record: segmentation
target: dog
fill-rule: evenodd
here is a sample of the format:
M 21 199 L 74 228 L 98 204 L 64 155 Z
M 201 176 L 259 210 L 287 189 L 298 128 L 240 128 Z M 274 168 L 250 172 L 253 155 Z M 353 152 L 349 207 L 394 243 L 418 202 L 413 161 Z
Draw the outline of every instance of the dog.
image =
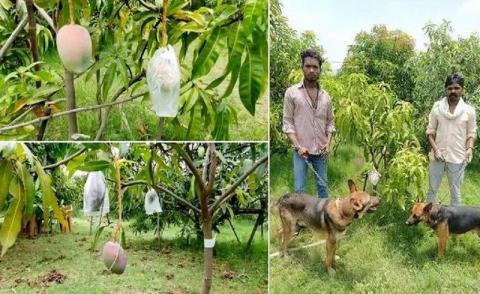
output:
M 67 205 L 62 207 L 62 211 L 65 217 L 66 221 L 66 226 L 62 226 L 62 225 L 63 224 L 59 223 L 60 229 L 62 233 L 69 233 L 73 230 L 71 230 L 72 222 L 73 206 L 71 205 Z
M 27 220 L 25 215 L 22 216 L 22 223 L 24 223 L 23 229 L 23 233 L 27 235 L 29 239 L 30 238 L 36 238 L 40 232 L 40 228 L 41 224 L 42 223 L 37 220 L 37 216 L 34 214 Z
M 362 191 L 358 191 L 356 185 L 352 180 L 348 180 L 348 184 L 351 194 L 344 198 L 335 200 L 325 199 L 318 198 L 305 193 L 289 193 L 283 196 L 272 204 L 272 212 L 278 212 L 281 222 L 281 226 L 278 232 L 281 255 L 285 256 L 287 252 L 287 246 L 295 231 L 295 227 L 297 220 L 303 221 L 305 225 L 315 232 L 326 236 L 326 255 L 325 264 L 330 275 L 335 274 L 335 267 L 334 260 L 337 243 L 340 237 L 344 235 L 348 226 L 352 223 L 354 219 L 362 217 L 365 212 L 371 212 L 375 211 L 381 200 L 377 197 L 371 196 L 366 192 Z
M 422 221 L 435 231 L 438 239 L 438 247 L 437 260 L 440 260 L 444 256 L 450 234 L 463 234 L 469 232 L 476 232 L 480 237 L 480 208 L 469 206 L 442 206 L 438 204 L 419 202 L 414 205 L 410 216 L 406 222 L 407 225 L 415 225 Z

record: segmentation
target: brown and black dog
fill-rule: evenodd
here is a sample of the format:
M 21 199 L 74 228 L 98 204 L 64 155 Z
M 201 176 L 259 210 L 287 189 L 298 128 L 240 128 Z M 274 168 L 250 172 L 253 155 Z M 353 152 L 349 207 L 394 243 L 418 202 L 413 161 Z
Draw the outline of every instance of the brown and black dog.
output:
M 406 223 L 409 225 L 415 225 L 422 221 L 423 221 L 434 230 L 438 238 L 438 250 L 437 259 L 441 259 L 444 255 L 447 247 L 448 239 L 450 234 L 462 234 L 468 232 L 474 232 L 480 235 L 480 208 L 468 206 L 442 206 L 438 204 L 418 202 L 412 207 L 412 212 Z
M 326 266 L 329 273 L 334 275 L 335 271 L 334 258 L 338 239 L 345 233 L 347 228 L 355 218 L 361 217 L 366 212 L 373 212 L 379 203 L 379 198 L 371 196 L 366 192 L 362 191 L 357 191 L 356 185 L 352 180 L 348 180 L 348 184 L 350 189 L 350 195 L 344 198 L 335 200 L 323 199 L 304 193 L 288 193 L 273 203 L 272 207 L 273 211 L 277 210 L 281 220 L 281 226 L 278 232 L 280 249 L 283 256 L 287 253 L 287 246 L 295 231 L 295 227 L 297 220 L 301 220 L 316 233 L 327 235 L 326 248 Z

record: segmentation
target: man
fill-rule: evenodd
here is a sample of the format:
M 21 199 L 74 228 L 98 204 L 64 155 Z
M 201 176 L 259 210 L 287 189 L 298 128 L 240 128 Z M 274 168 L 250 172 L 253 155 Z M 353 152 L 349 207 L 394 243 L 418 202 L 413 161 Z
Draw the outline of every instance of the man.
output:
M 301 55 L 304 77 L 301 83 L 294 85 L 287 89 L 284 99 L 283 126 L 283 132 L 286 133 L 294 148 L 293 157 L 295 192 L 306 192 L 306 186 L 308 166 L 309 161 L 315 170 L 314 176 L 319 198 L 328 198 L 327 185 L 327 158 L 331 136 L 335 132 L 334 119 L 331 99 L 326 91 L 321 88 L 318 81 L 323 60 L 317 52 L 313 50 L 306 50 Z
M 463 181 L 464 170 L 466 165 L 472 160 L 474 143 L 476 135 L 476 118 L 475 109 L 470 105 L 464 102 L 462 98 L 464 91 L 464 80 L 462 76 L 456 72 L 447 77 L 445 84 L 446 96 L 439 101 L 435 102 L 430 113 L 428 126 L 426 132 L 429 142 L 432 148 L 431 159 L 429 166 L 429 189 L 427 197 L 427 202 L 436 202 L 436 196 L 445 170 L 446 170 L 449 184 L 451 200 L 451 205 L 459 205 L 461 200 L 460 193 L 460 187 Z

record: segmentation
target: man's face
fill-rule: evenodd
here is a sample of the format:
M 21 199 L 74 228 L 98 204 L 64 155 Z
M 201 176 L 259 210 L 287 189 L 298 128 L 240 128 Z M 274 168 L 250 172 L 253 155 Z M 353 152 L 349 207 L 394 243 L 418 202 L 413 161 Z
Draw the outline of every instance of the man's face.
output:
M 448 99 L 455 101 L 459 100 L 463 95 L 463 92 L 464 90 L 462 86 L 456 83 L 451 84 L 446 87 L 446 92 Z
M 306 57 L 304 60 L 303 68 L 304 76 L 305 79 L 311 82 L 313 82 L 317 81 L 320 73 L 320 67 L 319 62 L 316 58 L 310 57 Z

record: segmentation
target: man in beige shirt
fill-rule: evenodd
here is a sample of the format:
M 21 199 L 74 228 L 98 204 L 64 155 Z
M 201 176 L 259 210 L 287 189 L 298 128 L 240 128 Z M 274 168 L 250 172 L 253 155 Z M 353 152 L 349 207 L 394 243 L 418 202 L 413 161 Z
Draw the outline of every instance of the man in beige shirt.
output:
M 426 133 L 430 144 L 432 148 L 431 159 L 429 166 L 429 190 L 427 196 L 427 202 L 436 202 L 437 194 L 443 175 L 446 169 L 450 189 L 451 201 L 451 205 L 459 205 L 461 200 L 460 191 L 460 187 L 463 181 L 464 170 L 467 164 L 472 160 L 474 141 L 476 137 L 476 115 L 474 107 L 464 102 L 462 98 L 464 91 L 464 78 L 460 75 L 455 73 L 448 76 L 445 83 L 446 93 L 447 96 L 436 102 L 433 106 L 429 116 L 429 121 Z
M 319 77 L 323 60 L 317 52 L 312 50 L 306 50 L 301 54 L 304 78 L 302 82 L 292 86 L 286 90 L 284 100 L 283 123 L 283 132 L 286 133 L 294 148 L 293 157 L 295 191 L 300 192 L 306 192 L 306 186 L 308 167 L 308 162 L 310 162 L 315 170 L 314 177 L 319 197 L 325 198 L 328 197 L 327 186 L 327 155 L 329 151 L 329 146 L 332 135 L 335 131 L 333 111 L 331 99 L 327 92 L 321 88 L 318 82 Z

